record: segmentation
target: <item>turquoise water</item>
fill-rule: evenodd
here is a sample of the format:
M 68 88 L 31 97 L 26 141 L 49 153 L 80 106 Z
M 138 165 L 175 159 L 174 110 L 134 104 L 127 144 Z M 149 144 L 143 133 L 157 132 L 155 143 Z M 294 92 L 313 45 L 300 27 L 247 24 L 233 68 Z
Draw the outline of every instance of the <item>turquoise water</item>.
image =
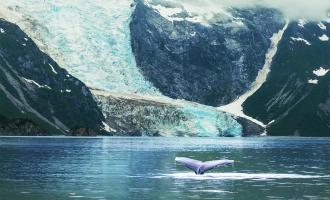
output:
M 272 199 L 330 199 L 330 140 L 326 139 L 292 138 L 140 138 L 21 138 L 0 138 L 0 200 L 23 199 L 31 200 L 80 199 L 144 199 L 148 200 L 163 199 L 169 200 L 180 199 Z M 233 166 L 220 168 L 202 176 L 198 176 L 174 162 L 175 156 L 184 156 L 202 160 L 207 160 L 227 158 L 240 161 Z

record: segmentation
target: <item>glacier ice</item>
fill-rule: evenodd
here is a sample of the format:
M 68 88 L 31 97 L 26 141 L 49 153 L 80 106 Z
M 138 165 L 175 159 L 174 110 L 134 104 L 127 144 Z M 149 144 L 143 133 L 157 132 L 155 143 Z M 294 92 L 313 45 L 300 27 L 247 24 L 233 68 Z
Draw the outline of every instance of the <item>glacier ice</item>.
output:
M 47 53 L 63 67 L 90 87 L 125 95 L 132 94 L 144 95 L 143 99 L 149 96 L 165 98 L 161 94 L 149 81 L 145 80 L 136 65 L 135 59 L 131 49 L 129 24 L 131 15 L 134 8 L 132 6 L 133 0 L 56 0 L 0 0 L 1 5 L 0 10 L 0 16 L 4 16 L 9 20 L 15 22 L 35 40 L 41 49 Z M 219 130 L 227 136 L 239 136 L 242 132 L 242 126 L 230 115 L 202 105 L 197 106 L 191 103 L 182 102 L 179 109 L 189 118 L 187 121 L 181 122 L 176 126 L 159 124 L 160 128 L 163 132 L 174 130 L 201 136 L 217 136 Z M 70 92 L 65 90 L 61 90 L 61 92 Z
M 152 135 L 156 133 L 162 136 L 193 136 L 206 137 L 229 136 L 240 136 L 244 128 L 236 121 L 235 117 L 227 114 L 223 112 L 219 112 L 216 108 L 203 105 L 182 100 L 175 100 L 164 97 L 159 97 L 143 96 L 135 94 L 127 95 L 96 90 L 92 90 L 93 94 L 97 97 L 98 102 L 104 113 L 106 120 L 118 136 L 129 132 L 140 133 L 143 135 Z
M 189 114 L 189 119 L 184 125 L 189 127 L 185 129 L 201 137 L 212 136 L 214 137 L 219 136 L 240 136 L 242 132 L 242 126 L 231 116 L 227 114 L 218 111 L 211 107 L 202 106 L 195 104 L 196 105 L 187 104 L 180 109 L 185 113 Z
M 64 0 L 46 0 L 42 1 L 36 0 L 0 0 L 2 6 L 7 6 L 9 12 L 22 15 L 25 21 L 31 22 L 31 29 L 38 38 L 42 43 L 47 45 L 47 52 L 62 66 L 66 68 L 69 72 L 83 81 L 89 86 L 110 91 L 123 92 L 135 92 L 156 95 L 161 95 L 158 91 L 150 82 L 146 81 L 136 66 L 135 59 L 131 49 L 130 40 L 129 24 L 132 11 L 132 0 L 72 0 L 68 1 Z M 23 23 L 22 21 L 17 24 Z

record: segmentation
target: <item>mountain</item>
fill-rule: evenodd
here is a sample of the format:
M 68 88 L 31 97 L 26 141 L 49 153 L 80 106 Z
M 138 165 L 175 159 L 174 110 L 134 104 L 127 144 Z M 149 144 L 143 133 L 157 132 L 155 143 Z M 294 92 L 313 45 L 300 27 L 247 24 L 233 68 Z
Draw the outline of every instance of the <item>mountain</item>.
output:
M 47 135 L 51 134 L 84 135 L 102 134 L 124 136 L 194 136 L 207 137 L 226 136 L 231 137 L 267 134 L 272 135 L 329 136 L 330 131 L 329 116 L 329 71 L 330 67 L 329 50 L 329 20 L 287 19 L 286 11 L 261 4 L 250 6 L 227 6 L 218 3 L 178 0 L 129 0 L 125 1 L 107 0 L 77 0 L 68 2 L 27 0 L 23 1 L 8 0 L 1 2 L 0 14 L 4 19 L 0 25 L 0 134 Z
M 262 8 L 240 9 L 229 9 L 219 13 L 207 22 L 199 21 L 202 16 L 188 12 L 184 6 L 166 1 L 150 1 L 137 0 L 135 9 L 130 26 L 133 51 L 136 57 L 137 65 L 147 79 L 165 95 L 177 99 L 183 99 L 212 106 L 219 106 L 229 103 L 248 90 L 265 62 L 265 55 L 270 46 L 270 38 L 284 26 L 285 21 L 281 13 L 273 9 Z
M 33 0 L 25 1 L 8 1 L 4 2 L 8 9 L 3 9 L 1 14 L 18 24 L 37 42 L 39 48 L 48 53 L 58 63 L 93 89 L 94 96 L 105 118 L 104 128 L 112 135 L 156 135 L 171 136 L 176 135 L 199 136 L 227 136 L 252 135 L 264 133 L 264 129 L 246 120 L 218 110 L 217 108 L 190 101 L 172 99 L 161 93 L 141 72 L 135 62 L 135 56 L 132 52 L 130 38 L 131 33 L 129 26 L 131 20 L 130 16 L 136 9 L 134 5 L 130 6 L 127 2 L 118 3 L 108 6 L 109 2 L 98 2 L 90 1 L 83 3 L 73 2 L 69 7 L 64 4 L 45 1 L 42 6 L 28 6 L 35 3 Z M 88 13 L 99 13 L 94 16 L 87 17 Z M 82 6 L 86 4 L 90 6 Z M 103 16 L 101 18 L 95 16 Z
M 88 88 L 79 80 L 67 73 L 67 71 L 59 67 L 49 56 L 42 52 L 30 38 L 16 25 L 6 21 L 0 18 L 0 133 L 8 135 L 31 135 L 80 134 L 84 135 L 94 134 L 101 130 L 103 117 Z
M 262 121 L 266 124 L 270 123 L 267 129 L 268 134 L 273 135 L 288 135 L 311 136 L 330 136 L 330 95 L 330 77 L 328 73 L 330 66 L 330 43 L 329 39 L 330 33 L 330 23 L 326 21 L 318 22 L 306 22 L 303 19 L 291 22 L 282 39 L 279 45 L 277 54 L 273 60 L 270 73 L 267 80 L 259 90 L 247 100 L 243 106 L 246 114 Z

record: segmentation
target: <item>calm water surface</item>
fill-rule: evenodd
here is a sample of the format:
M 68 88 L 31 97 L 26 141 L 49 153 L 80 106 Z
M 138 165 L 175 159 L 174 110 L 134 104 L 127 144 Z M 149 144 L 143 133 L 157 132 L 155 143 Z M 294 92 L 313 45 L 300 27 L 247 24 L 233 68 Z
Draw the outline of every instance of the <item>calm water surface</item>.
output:
M 167 200 L 184 199 L 244 199 L 248 200 L 267 199 L 330 199 L 330 139 L 280 138 L 216 138 L 210 139 L 196 138 L 70 138 L 0 138 L 0 200 L 17 200 L 24 199 L 29 200 L 94 199 L 116 199 L 151 200 L 162 199 Z M 183 156 L 203 160 L 221 159 L 225 158 L 240 161 L 233 166 L 217 169 L 203 176 L 195 175 L 185 168 L 176 164 L 174 160 L 176 156 Z

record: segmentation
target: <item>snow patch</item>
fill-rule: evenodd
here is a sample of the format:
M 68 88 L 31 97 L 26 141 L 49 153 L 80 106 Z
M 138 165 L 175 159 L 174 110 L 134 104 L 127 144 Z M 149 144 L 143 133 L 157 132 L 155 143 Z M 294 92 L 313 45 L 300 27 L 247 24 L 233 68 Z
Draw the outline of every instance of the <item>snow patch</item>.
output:
M 321 77 L 326 75 L 329 71 L 329 69 L 325 69 L 322 67 L 321 67 L 317 69 L 312 72 L 317 76 Z
M 299 27 L 304 28 L 305 24 L 307 23 L 306 20 L 307 19 L 299 19 L 298 22 L 298 26 L 301 26 Z
M 320 37 L 318 38 L 322 41 L 329 41 L 329 37 L 325 34 L 324 34 Z
M 41 85 L 35 81 L 30 79 L 24 78 L 23 78 L 26 82 L 31 83 L 35 85 L 40 88 L 52 89 L 47 85 Z
M 5 33 L 5 30 L 1 28 L 0 29 L 0 33 Z
M 50 66 L 53 73 L 58 74 L 52 65 L 53 64 L 48 63 L 49 67 Z
M 274 120 L 270 121 L 267 125 L 268 126 L 276 122 L 274 121 L 276 120 Z
M 293 41 L 304 42 L 305 44 L 310 46 L 312 44 L 310 42 L 302 38 L 298 38 L 292 37 L 291 38 Z
M 257 77 L 254 83 L 252 83 L 251 89 L 241 96 L 238 99 L 231 103 L 227 105 L 219 107 L 218 109 L 225 112 L 230 113 L 235 115 L 249 120 L 263 127 L 267 127 L 264 123 L 244 114 L 242 105 L 246 100 L 248 98 L 252 95 L 263 85 L 267 78 L 267 76 L 270 71 L 270 67 L 272 63 L 273 58 L 276 54 L 278 47 L 278 45 L 282 38 L 284 33 L 288 26 L 289 22 L 287 22 L 283 29 L 281 29 L 278 33 L 274 33 L 274 34 L 271 39 L 271 46 L 268 51 L 266 55 L 266 58 L 265 63 L 263 67 L 259 72 Z
M 319 28 L 323 30 L 327 30 L 327 27 L 321 22 L 319 24 L 318 22 L 318 26 L 321 27 Z
M 307 83 L 312 84 L 318 84 L 318 80 L 316 79 L 311 79 L 307 81 L 309 82 Z
M 71 93 L 71 90 L 68 89 L 64 90 L 68 93 Z
M 116 132 L 116 130 L 110 127 L 107 123 L 103 122 L 102 123 L 104 127 L 104 130 L 108 132 Z

